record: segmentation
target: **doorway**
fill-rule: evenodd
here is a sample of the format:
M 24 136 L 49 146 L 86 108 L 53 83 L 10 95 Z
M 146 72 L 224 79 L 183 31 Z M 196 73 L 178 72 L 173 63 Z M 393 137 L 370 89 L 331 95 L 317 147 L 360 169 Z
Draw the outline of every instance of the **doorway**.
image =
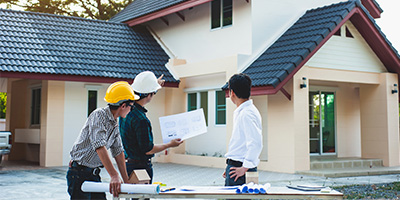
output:
M 314 91 L 310 91 L 309 96 L 309 114 L 310 146 L 310 155 L 336 155 L 336 146 L 335 109 L 335 92 Z

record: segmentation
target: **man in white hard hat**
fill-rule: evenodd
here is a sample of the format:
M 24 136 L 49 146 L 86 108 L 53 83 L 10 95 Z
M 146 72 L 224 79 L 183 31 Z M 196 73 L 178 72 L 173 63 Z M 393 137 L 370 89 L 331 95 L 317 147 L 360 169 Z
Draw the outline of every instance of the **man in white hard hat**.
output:
M 121 183 L 128 183 L 128 176 L 126 172 L 125 157 L 119 131 L 117 119 L 120 117 L 124 118 L 130 111 L 130 109 L 133 105 L 133 101 L 140 98 L 134 92 L 128 82 L 123 81 L 119 81 L 110 85 L 107 90 L 104 100 L 108 103 L 108 107 L 98 108 L 89 115 L 83 127 L 70 152 L 71 159 L 66 178 L 67 178 L 68 192 L 71 199 L 106 199 L 105 193 L 84 192 L 80 189 L 84 181 L 90 181 L 101 182 L 100 169 L 104 166 L 110 176 L 110 182 L 109 191 L 116 197 L 120 191 Z M 121 177 L 113 165 L 107 151 L 109 148 L 113 157 L 115 158 Z
M 160 88 L 163 82 L 162 75 L 157 79 L 153 72 L 146 71 L 137 75 L 132 85 L 133 90 L 140 96 L 140 100 L 136 100 L 129 114 L 124 119 L 120 118 L 120 132 L 126 156 L 126 165 L 128 176 L 136 169 L 145 169 L 151 178 L 150 182 L 152 182 L 153 172 L 151 160 L 154 154 L 162 151 L 168 148 L 178 146 L 183 142 L 179 139 L 175 139 L 165 144 L 153 144 L 153 136 L 151 123 L 146 114 L 147 110 L 143 107 L 149 103 Z

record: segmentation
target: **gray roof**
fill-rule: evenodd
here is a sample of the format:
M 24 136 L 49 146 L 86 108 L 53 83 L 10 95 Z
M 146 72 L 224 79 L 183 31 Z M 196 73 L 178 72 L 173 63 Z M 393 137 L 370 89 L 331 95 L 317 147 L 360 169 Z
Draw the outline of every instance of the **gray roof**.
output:
M 272 86 L 275 88 L 297 68 L 306 58 L 343 20 L 350 12 L 354 8 L 357 6 L 362 8 L 369 18 L 374 24 L 376 28 L 397 55 L 399 57 L 396 50 L 391 45 L 373 19 L 359 1 L 352 0 L 335 4 L 315 9 L 309 10 L 272 45 L 263 53 L 246 69 L 242 72 L 249 75 L 252 79 L 253 87 L 264 86 Z M 225 89 L 227 85 L 223 87 Z
M 128 5 L 125 9 L 118 13 L 109 20 L 109 21 L 114 22 L 124 22 L 153 12 L 161 10 L 166 8 L 183 2 L 188 1 L 189 0 L 161 0 L 163 1 L 157 0 L 134 0 L 133 2 Z
M 169 57 L 146 29 L 138 27 L 130 28 L 126 24 L 109 22 L 48 14 L 0 9 L 0 72 L 11 72 L 34 73 L 62 75 L 76 75 L 88 77 L 100 77 L 131 80 L 141 71 L 148 70 L 153 71 L 157 76 L 163 74 L 167 82 L 178 83 L 164 66 L 168 61 Z

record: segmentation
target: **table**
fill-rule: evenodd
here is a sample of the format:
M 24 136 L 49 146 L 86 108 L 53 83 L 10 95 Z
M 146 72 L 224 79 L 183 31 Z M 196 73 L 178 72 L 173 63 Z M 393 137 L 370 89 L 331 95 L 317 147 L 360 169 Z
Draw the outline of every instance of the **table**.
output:
M 187 191 L 183 191 L 177 188 L 177 190 L 166 192 L 162 192 L 158 194 L 120 194 L 119 197 L 114 197 L 114 200 L 118 200 L 124 198 L 128 199 L 131 198 L 136 198 L 143 199 L 147 198 L 162 199 L 343 199 L 343 194 L 334 190 L 329 193 L 322 193 L 318 191 L 304 191 L 292 189 L 285 187 L 272 187 L 267 190 L 267 194 L 236 194 L 235 191 L 230 190 L 215 190 L 211 187 L 195 187 L 199 190 Z

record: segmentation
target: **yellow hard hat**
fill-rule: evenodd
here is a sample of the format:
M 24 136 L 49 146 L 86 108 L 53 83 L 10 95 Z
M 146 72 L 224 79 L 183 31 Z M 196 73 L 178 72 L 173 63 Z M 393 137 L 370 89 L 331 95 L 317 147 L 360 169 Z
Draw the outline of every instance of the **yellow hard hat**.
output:
M 140 98 L 139 96 L 135 94 L 132 88 L 127 81 L 119 81 L 110 85 L 107 90 L 104 99 L 106 102 L 112 105 L 120 105 L 122 102 L 130 100 L 136 100 Z

